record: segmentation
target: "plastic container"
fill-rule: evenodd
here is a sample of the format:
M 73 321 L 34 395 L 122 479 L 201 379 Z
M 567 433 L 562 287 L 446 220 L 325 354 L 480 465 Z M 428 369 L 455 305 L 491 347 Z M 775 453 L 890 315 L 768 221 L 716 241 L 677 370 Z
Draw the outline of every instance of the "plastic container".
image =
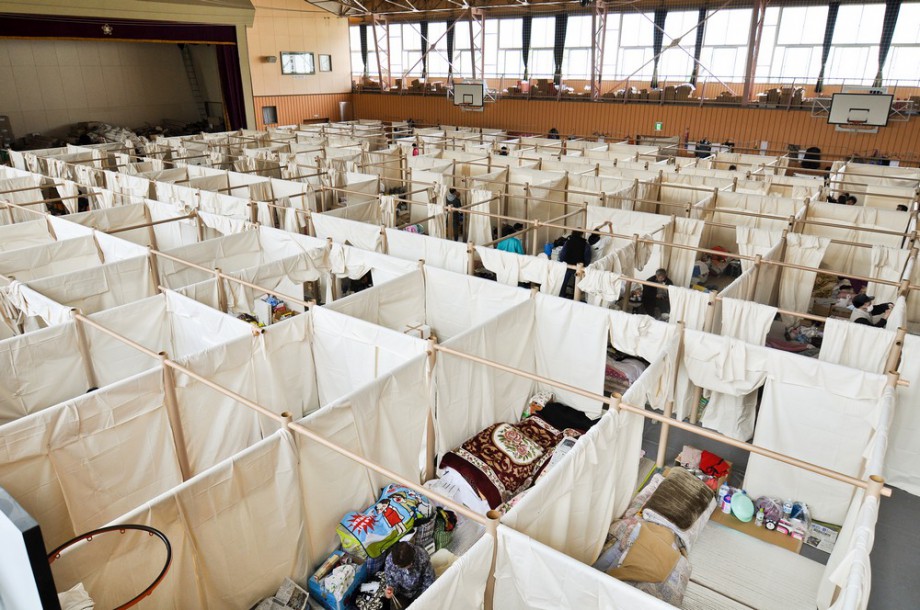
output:
M 553 248 L 553 244 L 551 243 L 546 243 L 544 246 L 544 254 L 549 258 L 553 257 L 552 256 Z
M 722 512 L 726 514 L 731 514 L 731 508 L 732 494 L 730 493 L 724 496 L 721 506 Z
M 718 505 L 721 509 L 725 496 L 729 494 L 730 490 L 729 486 L 724 482 L 719 488 L 718 493 Z
M 731 512 L 736 518 L 743 522 L 750 522 L 754 517 L 754 504 L 744 491 L 740 493 L 736 493 L 732 496 L 731 505 Z
M 763 508 L 759 508 L 756 514 L 755 523 L 756 527 L 763 527 L 764 523 L 765 514 Z

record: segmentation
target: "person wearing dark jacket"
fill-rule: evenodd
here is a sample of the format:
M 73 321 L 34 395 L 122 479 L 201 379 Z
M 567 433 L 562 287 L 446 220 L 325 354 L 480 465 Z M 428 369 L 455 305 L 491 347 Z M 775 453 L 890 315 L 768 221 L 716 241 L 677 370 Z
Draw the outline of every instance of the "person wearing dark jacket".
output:
M 872 306 L 875 297 L 869 296 L 865 294 L 859 294 L 853 298 L 852 304 L 854 309 L 850 317 L 850 321 L 858 324 L 868 325 L 881 328 L 886 327 L 888 318 L 894 304 L 888 303 L 876 306 Z
M 392 601 L 399 602 L 394 607 L 405 608 L 421 595 L 435 581 L 435 574 L 429 556 L 424 549 L 414 544 L 405 542 L 397 542 L 390 550 L 385 561 L 384 570 L 387 584 L 386 597 Z
M 642 291 L 642 309 L 644 314 L 654 317 L 656 309 L 661 314 L 669 314 L 670 308 L 668 293 L 666 286 L 670 286 L 674 283 L 668 278 L 666 269 L 661 268 L 656 270 L 655 275 L 649 277 L 646 281 L 664 285 L 664 287 L 644 285 Z
M 454 241 L 461 240 L 462 235 L 463 221 L 462 214 L 455 211 L 451 213 L 451 219 L 453 227 L 453 237 Z M 463 205 L 459 194 L 456 188 L 450 188 L 446 196 L 445 201 L 446 206 L 451 208 L 458 209 Z
M 568 265 L 576 265 L 581 264 L 585 266 L 591 262 L 592 255 L 590 246 L 587 240 L 585 240 L 581 231 L 573 231 L 563 246 L 558 259 Z M 568 290 L 571 284 L 573 291 L 576 271 L 572 269 L 567 269 L 559 296 L 566 297 Z

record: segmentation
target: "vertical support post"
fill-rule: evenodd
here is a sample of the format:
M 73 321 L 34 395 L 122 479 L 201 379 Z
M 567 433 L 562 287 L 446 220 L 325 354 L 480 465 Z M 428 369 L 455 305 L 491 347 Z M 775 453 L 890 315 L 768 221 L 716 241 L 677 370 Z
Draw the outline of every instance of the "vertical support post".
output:
M 750 102 L 753 91 L 753 84 L 755 79 L 757 63 L 761 41 L 763 25 L 766 9 L 766 0 L 756 0 L 752 13 L 751 18 L 749 33 L 742 99 L 742 105 L 747 106 Z M 701 94 L 701 102 L 703 97 Z
M 201 218 L 199 215 L 197 210 L 194 210 L 194 219 L 196 223 L 197 231 L 197 237 L 199 243 L 205 241 L 205 227 Z
M 250 216 L 250 222 L 253 224 L 258 224 L 258 211 L 256 203 L 253 201 L 249 201 L 248 206 L 249 204 Z
M 218 307 L 223 313 L 228 313 L 228 301 L 226 292 L 226 288 L 223 281 L 221 268 L 215 268 L 214 271 L 216 283 Z
M 13 212 L 13 207 L 8 202 L 5 206 L 5 208 L 7 212 L 9 220 L 9 224 L 15 224 L 15 218 Z
M 158 291 L 158 287 L 161 281 L 161 278 L 159 274 L 158 266 L 156 256 L 156 252 L 152 248 L 148 246 L 148 252 L 147 257 L 151 275 L 151 281 L 153 285 L 153 290 L 155 294 Z
M 896 331 L 896 337 L 888 356 L 885 367 L 885 373 L 893 372 L 897 370 L 906 334 L 907 334 L 907 329 L 903 327 L 899 327 Z
M 375 52 L 381 89 L 386 92 L 390 87 L 391 66 L 390 51 L 389 24 L 385 16 L 373 14 L 373 28 L 375 43 Z
M 657 468 L 663 468 L 665 463 L 666 457 L 667 446 L 670 428 L 670 424 L 662 422 L 661 426 L 656 463 Z M 668 400 L 665 405 L 664 416 L 668 418 L 671 418 L 673 414 L 674 404 L 674 400 Z
M 605 0 L 596 0 L 594 3 L 594 10 L 592 14 L 592 34 L 591 63 L 592 67 L 591 80 L 591 96 L 594 101 L 601 97 L 602 79 L 606 33 L 607 7 Z
M 426 419 L 426 449 L 425 472 L 425 481 L 435 478 L 436 464 L 435 427 L 433 413 L 429 408 Z M 433 387 L 433 380 L 437 358 L 436 345 L 436 341 L 433 337 L 428 339 L 427 356 L 427 378 L 429 386 L 429 392 Z
M 500 513 L 494 510 L 490 510 L 485 514 L 488 520 L 486 526 L 486 533 L 493 538 L 493 548 L 490 566 L 485 589 L 484 610 L 493 610 L 495 582 L 495 569 L 497 560 L 498 544 L 498 527 L 500 520 Z
M 178 464 L 183 481 L 187 481 L 192 475 L 192 471 L 188 455 L 183 426 L 181 420 L 176 392 L 174 372 L 167 364 L 167 352 L 159 352 L 162 367 L 165 407 L 171 430 Z
M 148 224 L 148 232 L 149 246 L 153 247 L 154 249 L 158 249 L 158 245 L 154 227 L 152 224 Z M 145 204 L 142 212 L 144 212 L 145 222 L 152 223 L 153 221 L 148 208 Z
M 762 264 L 762 255 L 758 254 L 755 257 L 754 267 L 751 284 L 747 295 L 745 295 L 745 300 L 754 302 L 756 293 L 756 289 Z
M 76 307 L 70 310 L 74 325 L 78 348 L 81 356 L 81 360 L 89 388 L 98 388 L 98 381 L 95 372 L 84 329 L 83 324 L 79 317 L 81 313 Z

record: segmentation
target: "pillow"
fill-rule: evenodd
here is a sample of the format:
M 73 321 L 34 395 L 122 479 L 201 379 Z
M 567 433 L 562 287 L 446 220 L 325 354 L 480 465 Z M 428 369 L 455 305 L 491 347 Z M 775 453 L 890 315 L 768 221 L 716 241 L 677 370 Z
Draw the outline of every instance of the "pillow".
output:
M 638 535 L 622 559 L 619 566 L 607 570 L 607 574 L 621 580 L 641 582 L 664 582 L 676 565 L 680 556 L 679 552 L 675 547 L 675 534 L 668 529 L 654 523 L 643 523 L 638 526 Z
M 672 468 L 667 476 L 647 501 L 643 509 L 643 513 L 647 510 L 651 510 L 672 523 L 681 530 L 686 530 L 691 527 L 707 508 L 714 496 L 712 491 L 705 484 L 683 468 Z

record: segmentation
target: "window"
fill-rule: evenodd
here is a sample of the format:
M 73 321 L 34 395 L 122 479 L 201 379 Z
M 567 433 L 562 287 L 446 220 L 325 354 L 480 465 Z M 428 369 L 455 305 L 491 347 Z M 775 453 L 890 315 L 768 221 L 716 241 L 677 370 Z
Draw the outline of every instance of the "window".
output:
M 592 67 L 591 62 L 591 52 L 593 41 L 592 17 L 588 15 L 574 15 L 569 17 L 567 25 L 566 44 L 563 56 L 562 72 L 563 78 L 587 80 L 591 78 Z
M 760 52 L 758 59 L 757 81 L 787 84 L 811 82 L 815 82 L 819 76 L 824 33 L 828 10 L 827 6 L 767 8 Z
M 845 83 L 863 85 L 871 85 L 878 69 L 878 53 L 885 8 L 885 4 L 871 5 L 842 5 L 839 10 L 829 56 L 825 72 L 825 83 Z
M 709 12 L 704 31 L 704 40 L 700 60 L 699 74 L 702 81 L 711 80 L 716 77 L 724 81 L 740 81 L 745 73 L 745 65 L 747 53 L 747 44 L 752 15 L 752 11 L 748 9 L 727 10 L 723 9 Z
M 530 78 L 553 78 L 555 67 L 553 53 L 555 34 L 555 19 L 551 16 L 532 19 L 531 40 L 531 50 L 529 72 Z
M 918 69 L 918 54 L 920 54 L 920 3 L 902 3 L 893 35 L 891 48 L 883 72 L 886 79 L 894 81 L 911 81 L 907 83 L 891 83 L 895 86 L 905 85 L 913 87 L 917 87 L 920 76 Z
M 654 55 L 653 50 L 653 37 L 654 25 L 652 13 L 628 13 L 622 15 L 619 50 L 617 60 L 617 77 L 624 79 L 629 78 L 633 80 L 648 80 L 652 77 L 653 68 L 652 59 Z
M 360 34 L 360 26 L 350 26 L 349 30 L 351 69 L 353 75 L 360 76 L 364 74 L 364 66 L 361 55 Z

